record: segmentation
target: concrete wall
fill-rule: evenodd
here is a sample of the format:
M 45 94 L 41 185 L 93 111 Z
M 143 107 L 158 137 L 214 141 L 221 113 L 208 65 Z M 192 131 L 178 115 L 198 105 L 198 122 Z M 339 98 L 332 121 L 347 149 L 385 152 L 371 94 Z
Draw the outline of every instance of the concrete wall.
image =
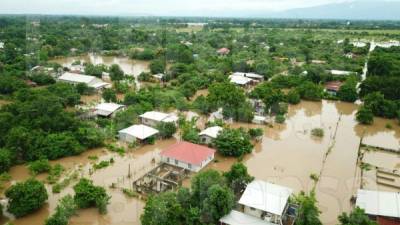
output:
M 200 137 L 201 143 L 208 144 L 210 144 L 213 140 L 214 139 L 206 135 L 201 135 Z
M 252 210 L 250 207 L 246 206 L 244 206 L 244 212 L 245 214 L 254 216 L 258 218 L 261 218 L 262 212 L 261 210 L 256 209 Z
M 155 128 L 157 126 L 159 122 L 157 121 L 144 118 L 141 118 L 142 124 Z
M 132 143 L 136 141 L 136 138 L 128 134 L 124 133 L 119 133 L 119 140 L 125 142 Z

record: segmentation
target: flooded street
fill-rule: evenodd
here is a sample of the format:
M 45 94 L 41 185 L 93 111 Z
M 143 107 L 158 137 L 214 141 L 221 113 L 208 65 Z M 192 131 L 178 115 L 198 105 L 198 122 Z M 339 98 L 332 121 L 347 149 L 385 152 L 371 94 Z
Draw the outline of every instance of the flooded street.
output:
M 272 127 L 265 125 L 253 125 L 233 122 L 232 127 L 242 127 L 246 128 L 259 127 L 264 130 L 264 138 L 256 144 L 254 152 L 244 157 L 243 161 L 248 168 L 250 174 L 256 178 L 287 186 L 298 192 L 312 190 L 315 186 L 320 208 L 322 212 L 321 218 L 325 225 L 334 225 L 340 212 L 351 210 L 350 198 L 361 185 L 360 170 L 357 164 L 359 146 L 362 139 L 372 145 L 382 144 L 399 147 L 400 127 L 395 121 L 376 119 L 373 126 L 364 126 L 358 125 L 354 118 L 357 108 L 355 104 L 327 101 L 320 102 L 306 102 L 290 107 L 285 124 L 276 124 Z M 145 203 L 141 199 L 125 197 L 121 188 L 130 188 L 133 181 L 154 167 L 159 160 L 159 151 L 175 143 L 176 139 L 157 141 L 155 145 L 149 145 L 128 151 L 122 156 L 104 149 L 97 149 L 88 151 L 79 156 L 70 157 L 51 162 L 53 165 L 58 163 L 64 166 L 67 170 L 66 174 L 71 171 L 78 171 L 80 176 L 87 177 L 93 180 L 95 184 L 105 187 L 112 198 L 106 215 L 99 215 L 96 209 L 79 210 L 78 215 L 72 218 L 70 224 L 76 225 L 83 224 L 103 225 L 110 224 L 140 224 L 140 217 Z M 59 194 L 52 194 L 50 185 L 48 186 L 49 198 L 47 206 L 32 215 L 13 221 L 14 225 L 42 224 L 56 206 L 58 199 L 68 193 L 73 193 L 72 183 Z M 374 165 L 391 169 L 400 168 L 399 155 L 392 153 L 371 152 L 365 155 L 364 159 Z M 216 160 L 208 165 L 207 169 L 211 168 L 226 172 L 237 159 L 223 157 L 217 154 Z M 25 166 L 17 166 L 12 168 L 10 172 L 14 182 L 27 179 L 30 175 Z M 114 163 L 105 168 L 93 171 L 93 164 L 114 158 Z M 311 130 L 315 128 L 323 128 L 324 134 L 323 138 L 312 137 Z M 309 177 L 313 175 L 320 177 L 317 183 Z M 198 116 L 192 112 L 187 112 L 185 116 L 190 117 Z M 39 179 L 45 180 L 47 175 L 40 175 Z M 369 185 L 368 188 L 378 188 L 378 185 Z M 392 125 L 392 129 L 385 128 L 388 123 Z M 206 123 L 201 117 L 198 124 Z M 98 160 L 89 160 L 94 156 L 98 156 Z M 191 185 L 189 180 L 184 186 Z M 206 91 L 200 93 L 206 95 Z

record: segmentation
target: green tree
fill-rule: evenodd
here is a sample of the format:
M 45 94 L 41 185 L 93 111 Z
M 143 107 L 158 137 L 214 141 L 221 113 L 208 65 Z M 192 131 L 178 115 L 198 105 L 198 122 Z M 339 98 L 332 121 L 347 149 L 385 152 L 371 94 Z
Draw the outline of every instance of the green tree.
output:
M 111 65 L 111 66 L 109 70 L 110 76 L 110 77 L 112 81 L 119 81 L 124 79 L 124 73 L 118 64 L 115 64 Z
M 366 215 L 364 210 L 358 207 L 356 207 L 350 214 L 344 213 L 343 213 L 338 217 L 340 224 L 341 225 L 379 225 L 374 221 L 372 220 Z
M 28 168 L 32 174 L 38 174 L 50 171 L 51 167 L 50 163 L 49 162 L 47 159 L 40 159 L 30 163 L 29 164 Z
M 164 73 L 165 69 L 165 64 L 163 60 L 157 59 L 159 60 L 154 60 L 150 63 L 149 68 L 150 66 L 150 70 L 152 74 Z
M 157 129 L 159 130 L 159 134 L 161 138 L 165 139 L 170 138 L 176 133 L 177 129 L 175 123 L 171 122 L 162 122 L 157 125 Z
M 93 185 L 93 181 L 83 178 L 73 187 L 73 188 L 75 192 L 74 199 L 75 202 L 79 208 L 82 208 L 97 207 L 99 211 L 101 214 L 105 214 L 107 211 L 107 205 L 109 204 L 109 200 L 111 197 L 107 195 L 106 190 L 102 187 Z
M 196 204 L 199 208 L 202 208 L 202 204 L 205 199 L 207 198 L 208 194 L 208 190 L 211 186 L 216 185 L 224 186 L 225 182 L 223 178 L 219 172 L 215 170 L 206 170 L 206 171 L 199 173 L 193 177 L 191 184 L 192 196 L 192 202 Z
M 245 154 L 250 153 L 252 152 L 253 146 L 250 141 L 250 137 L 244 130 L 240 129 L 224 129 L 218 136 L 217 138 L 213 140 L 213 144 L 216 148 L 218 152 L 225 156 L 232 156 L 239 157 Z
M 374 116 L 372 110 L 365 106 L 361 106 L 363 107 L 360 107 L 356 115 L 356 120 L 362 124 L 364 124 L 368 125 L 372 124 L 374 120 Z
M 358 98 L 357 87 L 356 89 L 357 82 L 355 78 L 351 77 L 349 77 L 345 83 L 341 86 L 337 94 L 337 95 L 341 101 L 350 102 L 355 102 Z
M 298 92 L 303 99 L 308 100 L 315 101 L 319 101 L 322 99 L 323 93 L 323 88 L 319 85 L 315 84 L 311 82 L 304 82 L 304 83 L 300 85 L 297 89 Z
M 319 218 L 320 212 L 317 206 L 317 202 L 314 191 L 312 191 L 307 195 L 306 193 L 302 192 L 298 195 L 295 198 L 295 202 L 299 205 L 298 216 L 295 222 L 295 225 L 322 225 L 322 224 Z
M 4 172 L 7 172 L 13 164 L 13 161 L 11 153 L 8 149 L 0 149 L 0 174 Z
M 24 182 L 19 182 L 12 186 L 6 190 L 5 195 L 9 200 L 8 211 L 17 217 L 21 217 L 31 213 L 37 210 L 43 206 L 45 202 L 48 198 L 47 192 L 43 183 L 34 179 L 29 179 Z
M 229 171 L 224 173 L 223 176 L 226 178 L 228 186 L 233 190 L 235 194 L 239 194 L 243 192 L 249 182 L 253 181 L 254 177 L 250 176 L 247 170 L 247 168 L 243 163 L 239 162 L 232 165 Z
M 160 193 L 162 194 L 152 196 L 148 199 L 144 208 L 144 212 L 141 216 L 141 223 L 144 225 L 173 225 L 182 224 L 183 219 L 184 215 L 183 214 L 183 210 L 176 197 L 176 194 L 172 192 Z
M 105 89 L 102 94 L 102 98 L 107 102 L 117 102 L 117 98 L 116 93 L 113 89 Z
M 205 224 L 217 224 L 220 218 L 228 214 L 232 209 L 234 205 L 234 195 L 232 191 L 228 188 L 224 186 L 220 186 L 219 183 L 211 186 L 208 190 L 208 196 L 204 199 L 203 206 L 201 212 L 201 221 Z

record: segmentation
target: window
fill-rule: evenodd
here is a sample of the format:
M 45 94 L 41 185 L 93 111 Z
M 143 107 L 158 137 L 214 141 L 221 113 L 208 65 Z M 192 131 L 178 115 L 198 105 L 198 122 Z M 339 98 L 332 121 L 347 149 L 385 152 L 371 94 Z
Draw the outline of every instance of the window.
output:
M 170 158 L 167 158 L 167 163 L 171 162 L 170 161 Z
M 175 160 L 175 164 L 178 165 L 178 160 Z
M 192 167 L 192 165 L 190 164 L 188 164 L 188 168 L 191 169 Z
M 206 142 L 206 138 L 202 138 L 202 142 Z

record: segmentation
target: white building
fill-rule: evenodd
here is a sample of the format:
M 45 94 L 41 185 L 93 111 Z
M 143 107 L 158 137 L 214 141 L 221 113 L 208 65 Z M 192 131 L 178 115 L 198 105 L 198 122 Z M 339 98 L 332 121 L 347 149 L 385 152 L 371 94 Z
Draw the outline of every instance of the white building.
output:
M 171 122 L 175 123 L 178 121 L 178 117 L 174 115 L 170 114 L 162 113 L 163 112 L 149 111 L 151 112 L 147 112 L 141 115 L 140 116 L 142 123 L 146 125 L 151 126 L 153 127 L 158 125 L 159 123 L 163 122 L 168 123 L 166 122 Z
M 230 75 L 229 78 L 230 82 L 240 86 L 246 86 L 251 84 L 254 80 L 248 77 L 232 75 Z
M 400 192 L 391 192 L 377 191 L 363 190 L 359 189 L 357 193 L 356 206 L 365 210 L 365 213 L 374 219 L 379 220 L 383 217 L 382 219 L 389 220 L 397 221 L 396 224 L 400 223 Z
M 5 46 L 4 42 L 0 42 L 0 49 L 4 49 L 4 44 Z
M 111 84 L 104 82 L 100 79 L 94 76 L 84 75 L 67 72 L 63 74 L 57 79 L 61 82 L 64 82 L 72 84 L 76 84 L 83 83 L 87 85 L 89 87 L 91 87 L 97 90 L 110 87 L 112 85 Z
M 210 144 L 216 137 L 217 139 L 218 134 L 223 130 L 223 128 L 219 126 L 215 126 L 213 127 L 209 127 L 204 130 L 203 131 L 199 133 L 200 138 L 202 143 L 206 144 Z
M 95 110 L 94 112 L 97 116 L 108 117 L 114 117 L 117 112 L 122 110 L 126 108 L 124 107 L 126 106 L 114 103 L 102 103 L 95 106 Z
M 350 71 L 334 70 L 333 70 L 328 71 L 333 75 L 342 76 L 346 76 L 348 75 L 355 74 L 355 72 Z
M 137 141 L 142 141 L 154 136 L 158 134 L 160 132 L 159 131 L 151 127 L 146 126 L 141 124 L 139 125 L 134 125 L 125 129 L 119 131 L 119 139 L 122 141 L 130 143 Z
M 258 74 L 252 73 L 236 72 L 231 75 L 233 76 L 237 76 L 246 77 L 256 80 L 262 81 L 265 78 L 263 77 L 265 76 L 261 75 Z
M 220 221 L 222 224 L 235 225 L 248 225 L 250 221 L 254 222 L 250 224 L 260 224 L 281 225 L 289 207 L 288 201 L 290 196 L 293 192 L 290 188 L 285 187 L 259 180 L 256 180 L 247 185 L 246 189 L 238 202 L 242 206 L 243 212 L 235 211 L 231 211 L 231 213 L 223 217 Z M 237 220 L 234 218 L 239 218 L 239 217 L 245 220 Z
M 162 162 L 182 168 L 195 172 L 198 172 L 213 160 L 215 154 L 215 150 L 204 146 L 195 144 L 188 142 L 183 141 L 173 145 L 168 148 L 160 153 Z

